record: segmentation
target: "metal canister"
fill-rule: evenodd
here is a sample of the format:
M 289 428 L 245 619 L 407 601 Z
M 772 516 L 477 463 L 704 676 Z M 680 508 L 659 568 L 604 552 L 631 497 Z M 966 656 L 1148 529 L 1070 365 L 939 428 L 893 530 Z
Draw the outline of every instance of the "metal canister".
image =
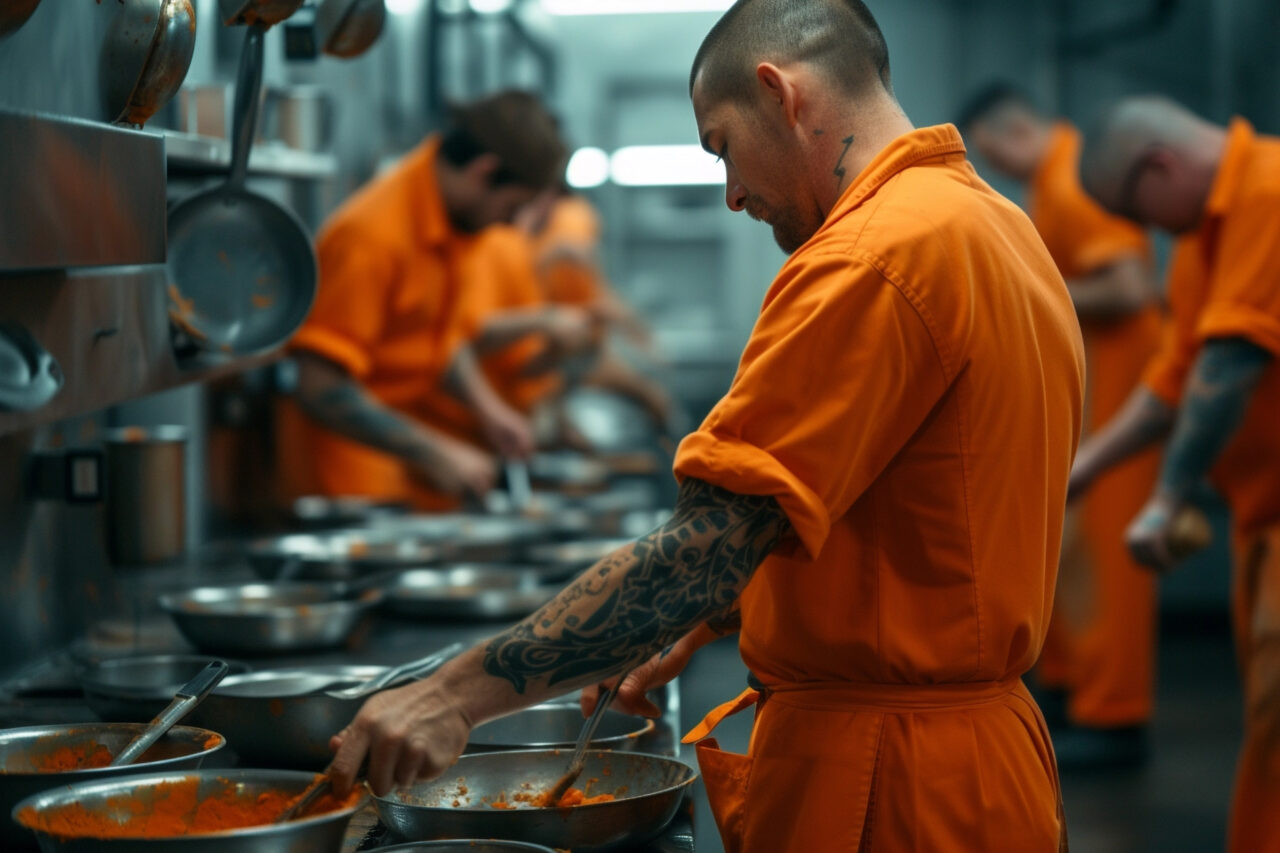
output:
M 106 436 L 105 473 L 106 516 L 108 553 L 113 564 L 120 566 L 156 564 L 175 560 L 183 554 L 185 542 L 185 457 L 187 430 L 179 426 L 124 427 L 110 431 Z

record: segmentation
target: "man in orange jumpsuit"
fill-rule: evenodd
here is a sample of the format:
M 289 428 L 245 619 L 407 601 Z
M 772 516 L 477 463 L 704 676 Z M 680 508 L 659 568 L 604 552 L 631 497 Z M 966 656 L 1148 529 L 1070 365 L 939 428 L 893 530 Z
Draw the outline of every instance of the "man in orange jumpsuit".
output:
M 530 446 L 527 424 L 483 381 L 464 344 L 478 331 L 479 314 L 463 310 L 465 283 L 461 270 L 479 232 L 496 223 L 512 221 L 518 210 L 560 181 L 566 152 L 553 119 L 533 96 L 507 91 L 457 109 L 450 127 L 406 156 L 400 165 L 363 188 L 331 217 L 317 239 L 320 281 L 315 307 L 290 344 L 299 368 L 297 394 L 281 406 L 277 441 L 287 494 L 358 495 L 431 504 L 442 494 L 484 493 L 494 481 L 494 462 L 487 453 L 428 422 L 427 404 L 445 385 L 475 411 L 498 450 L 518 455 Z
M 1021 91 L 996 83 L 976 95 L 964 109 L 959 124 L 968 139 L 994 169 L 1026 186 L 1028 214 L 1065 279 L 1081 323 L 1086 347 L 1086 435 L 1111 419 L 1140 381 L 1141 373 L 1159 343 L 1161 313 L 1152 277 L 1150 244 L 1142 229 L 1105 211 L 1085 193 L 1079 182 L 1080 133 L 1066 121 L 1053 122 L 1040 115 Z M 1093 767 L 1140 761 L 1146 754 L 1145 728 L 1152 714 L 1156 636 L 1156 590 L 1154 577 L 1131 558 L 1123 540 L 1124 525 L 1141 509 L 1155 481 L 1159 455 L 1152 448 L 1102 477 L 1078 510 L 1079 532 L 1065 543 L 1053 619 L 1037 673 L 1044 685 L 1065 691 L 1068 727 L 1053 734 L 1060 767 Z
M 697 747 L 705 781 L 729 853 L 856 851 L 1058 851 L 1066 844 L 1055 764 L 1044 722 L 1021 680 L 1039 653 L 1051 610 L 1069 469 L 1081 426 L 1084 374 L 1082 341 L 1066 287 L 1027 217 L 976 177 L 954 126 L 914 129 L 891 92 L 887 47 L 869 11 L 857 0 L 741 0 L 715 26 L 695 59 L 690 86 L 701 139 L 725 161 L 728 206 L 768 222 L 789 258 L 769 292 L 731 389 L 677 456 L 680 499 L 671 522 L 592 567 L 536 615 L 459 657 L 426 680 L 372 697 L 335 741 L 334 786 L 344 792 L 366 757 L 374 791 L 442 773 L 462 749 L 471 725 L 642 665 L 621 693 L 624 706 L 643 709 L 641 690 L 680 666 L 696 646 L 741 618 L 740 648 L 758 686 L 714 713 L 693 735 L 703 736 L 720 716 L 753 705 L 758 709 L 750 755 L 730 755 L 705 739 Z
M 1072 495 L 1082 493 L 1110 467 L 1165 438 L 1160 475 L 1152 496 L 1128 528 L 1126 539 L 1136 559 L 1163 572 L 1177 563 L 1175 522 L 1196 485 L 1207 475 L 1231 507 L 1234 539 L 1233 616 L 1246 702 L 1245 738 L 1239 762 L 1229 836 L 1232 853 L 1273 853 L 1280 850 L 1280 635 L 1280 465 L 1280 265 L 1280 139 L 1258 136 L 1242 118 L 1224 128 L 1207 122 L 1167 99 L 1148 97 L 1121 101 L 1086 142 L 1081 168 L 1086 189 L 1108 209 L 1179 236 L 1167 281 L 1172 323 L 1139 388 L 1116 417 L 1081 448 L 1071 480 Z

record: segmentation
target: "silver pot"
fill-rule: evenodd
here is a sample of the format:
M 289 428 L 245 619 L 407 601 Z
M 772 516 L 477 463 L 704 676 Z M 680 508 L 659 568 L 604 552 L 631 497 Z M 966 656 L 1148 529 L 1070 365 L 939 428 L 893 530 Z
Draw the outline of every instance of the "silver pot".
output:
M 404 572 L 386 588 L 386 609 L 404 616 L 423 619 L 486 620 L 505 620 L 523 617 L 533 612 L 551 599 L 560 590 L 547 584 L 543 573 L 527 567 L 500 565 L 464 564 L 437 568 L 419 569 Z
M 168 705 L 179 688 L 216 658 L 194 655 L 165 654 L 161 655 L 144 655 L 95 661 L 85 666 L 79 675 L 87 706 L 104 721 L 144 722 L 153 718 Z M 247 672 L 250 668 L 245 663 L 227 661 L 230 676 Z

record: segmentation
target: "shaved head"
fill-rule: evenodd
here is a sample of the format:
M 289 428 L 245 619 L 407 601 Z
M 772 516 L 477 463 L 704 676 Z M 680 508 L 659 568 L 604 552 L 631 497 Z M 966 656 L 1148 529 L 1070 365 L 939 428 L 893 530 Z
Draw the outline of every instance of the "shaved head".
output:
M 1086 190 L 1108 209 L 1147 224 L 1155 224 L 1177 233 L 1194 227 L 1212 185 L 1225 136 L 1224 131 L 1174 101 L 1161 96 L 1142 96 L 1123 99 L 1106 110 L 1096 125 L 1087 132 L 1081 158 L 1081 179 Z M 1143 200 L 1157 192 L 1164 198 L 1157 206 L 1153 197 Z
M 798 62 L 808 63 L 823 72 L 831 83 L 850 96 L 861 96 L 873 85 L 892 93 L 887 44 L 872 14 L 860 0 L 738 0 L 711 30 L 695 57 L 690 78 L 690 92 L 701 75 L 702 92 L 710 104 L 726 100 L 747 101 L 756 93 L 755 72 L 758 63 L 770 62 L 780 66 Z

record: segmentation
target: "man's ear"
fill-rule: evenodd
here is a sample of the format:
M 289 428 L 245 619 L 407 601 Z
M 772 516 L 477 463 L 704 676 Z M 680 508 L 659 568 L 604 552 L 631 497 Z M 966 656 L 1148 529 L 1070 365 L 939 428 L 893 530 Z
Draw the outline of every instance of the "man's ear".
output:
M 497 155 L 490 153 L 486 153 L 478 156 L 464 166 L 463 171 L 468 180 L 476 186 L 486 188 L 492 185 L 494 176 L 501 166 L 501 161 Z
M 792 77 L 774 64 L 762 61 L 756 68 L 756 75 L 766 106 L 772 105 L 780 109 L 784 120 L 789 128 L 794 128 L 799 121 L 800 96 Z

